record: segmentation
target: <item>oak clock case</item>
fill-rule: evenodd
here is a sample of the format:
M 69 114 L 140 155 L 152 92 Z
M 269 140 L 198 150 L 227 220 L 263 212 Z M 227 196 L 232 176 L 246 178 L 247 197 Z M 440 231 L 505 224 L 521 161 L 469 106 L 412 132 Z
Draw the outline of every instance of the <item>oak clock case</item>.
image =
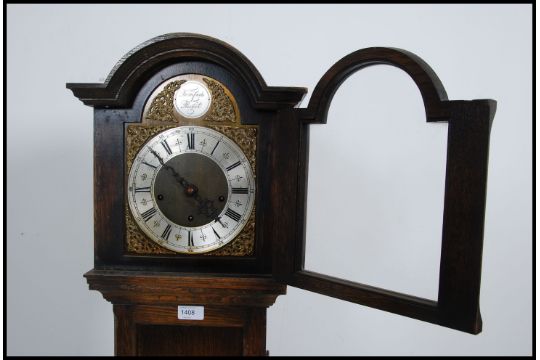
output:
M 497 108 L 494 100 L 449 100 L 441 80 L 425 61 L 406 50 L 380 47 L 361 49 L 343 57 L 321 77 L 306 108 L 297 108 L 308 89 L 268 86 L 252 63 L 237 50 L 219 40 L 197 34 L 175 33 L 154 38 L 131 51 L 114 68 L 105 84 L 67 84 L 83 103 L 94 107 L 94 159 L 95 253 L 94 270 L 86 274 L 90 286 L 119 307 L 118 314 L 128 335 L 120 353 L 135 354 L 136 322 L 149 320 L 148 302 L 154 304 L 150 315 L 159 317 L 160 323 L 178 325 L 174 306 L 179 302 L 212 304 L 213 314 L 207 325 L 218 318 L 259 335 L 244 335 L 257 342 L 256 354 L 264 354 L 265 310 L 288 285 L 476 335 L 483 330 L 479 302 L 490 129 Z M 442 237 L 441 244 L 438 297 L 435 301 L 309 271 L 303 267 L 307 239 L 305 229 L 310 126 L 324 126 L 333 96 L 341 84 L 351 75 L 367 67 L 380 64 L 394 66 L 407 73 L 418 88 L 424 104 L 427 126 L 434 122 L 448 122 L 448 135 Z M 244 354 L 250 354 L 251 345 L 244 348 Z M 222 313 L 222 306 L 234 307 Z M 247 307 L 237 313 L 239 304 Z M 137 310 L 127 307 L 126 302 L 135 306 Z

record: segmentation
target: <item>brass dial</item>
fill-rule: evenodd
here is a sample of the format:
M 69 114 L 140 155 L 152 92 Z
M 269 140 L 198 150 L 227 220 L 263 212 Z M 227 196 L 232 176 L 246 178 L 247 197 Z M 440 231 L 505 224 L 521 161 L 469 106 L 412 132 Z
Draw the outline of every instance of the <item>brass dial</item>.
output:
M 211 251 L 222 247 L 234 239 L 245 225 L 252 211 L 255 197 L 255 182 L 249 162 L 240 148 L 231 139 L 216 131 L 202 126 L 180 126 L 162 132 L 150 139 L 140 150 L 133 161 L 128 180 L 128 204 L 135 220 L 144 233 L 152 240 L 166 248 L 181 253 L 202 253 Z

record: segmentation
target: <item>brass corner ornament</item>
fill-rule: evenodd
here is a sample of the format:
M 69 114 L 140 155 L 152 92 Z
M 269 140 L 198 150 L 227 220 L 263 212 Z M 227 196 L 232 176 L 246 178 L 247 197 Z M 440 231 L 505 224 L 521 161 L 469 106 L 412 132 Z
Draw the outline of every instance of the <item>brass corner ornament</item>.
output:
M 216 81 L 208 78 L 203 78 L 203 80 L 207 85 L 211 91 L 213 100 L 208 116 L 204 120 L 209 122 L 222 123 L 233 123 L 237 121 L 237 113 L 233 104 L 234 98 L 226 93 L 226 88 Z
M 143 112 L 142 122 L 152 124 L 168 123 L 189 124 L 196 120 L 197 123 L 220 124 L 239 124 L 240 116 L 235 98 L 226 87 L 217 80 L 205 76 L 190 74 L 173 77 L 166 81 L 156 88 L 149 98 Z M 191 95 L 194 96 L 199 95 L 202 99 L 194 97 L 183 101 L 196 102 L 199 106 L 200 114 L 196 112 L 192 113 L 186 112 L 179 104 L 183 88 L 193 84 L 198 88 L 199 92 Z M 189 93 L 184 95 L 189 97 Z
M 177 80 L 168 83 L 162 91 L 158 93 L 152 101 L 147 113 L 145 119 L 151 120 L 159 122 L 175 122 L 174 109 L 174 94 L 186 80 Z

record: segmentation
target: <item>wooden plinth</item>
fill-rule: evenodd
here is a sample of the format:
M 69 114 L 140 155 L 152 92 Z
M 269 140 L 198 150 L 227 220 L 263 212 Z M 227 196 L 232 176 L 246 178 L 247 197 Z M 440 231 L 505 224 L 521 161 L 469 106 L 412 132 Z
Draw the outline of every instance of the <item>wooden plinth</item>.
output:
M 112 303 L 115 319 L 115 355 L 266 355 L 266 309 L 273 304 L 278 296 L 286 293 L 286 286 L 278 283 L 267 277 L 230 276 L 202 274 L 168 273 L 157 273 L 137 271 L 91 270 L 85 274 L 90 289 L 100 291 L 105 299 Z M 204 306 L 204 320 L 178 320 L 178 305 L 197 305 Z

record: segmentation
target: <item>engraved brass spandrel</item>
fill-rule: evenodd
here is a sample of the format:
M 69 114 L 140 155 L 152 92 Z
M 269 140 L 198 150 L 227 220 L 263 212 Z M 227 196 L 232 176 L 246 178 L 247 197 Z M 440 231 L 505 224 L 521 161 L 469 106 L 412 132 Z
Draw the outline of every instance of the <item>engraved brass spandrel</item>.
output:
M 148 126 L 141 125 L 137 124 L 127 125 L 126 132 L 126 154 L 127 174 L 129 173 L 133 160 L 144 144 L 152 137 L 165 130 L 175 127 L 174 125 Z
M 174 112 L 174 94 L 186 80 L 176 80 L 169 83 L 165 85 L 165 88 L 154 97 L 148 110 L 146 114 L 146 119 L 158 122 L 175 122 L 176 120 Z
M 246 256 L 253 255 L 255 239 L 255 211 L 256 203 L 253 208 L 250 216 L 245 226 L 235 239 L 228 244 L 221 248 L 209 253 L 204 254 L 206 255 L 223 256 Z
M 237 121 L 236 116 L 238 112 L 234 105 L 232 100 L 233 98 L 232 94 L 222 85 L 217 81 L 207 78 L 203 78 L 203 80 L 208 86 L 212 94 L 213 100 L 208 115 L 203 120 L 207 122 L 222 123 L 233 123 Z
M 134 254 L 175 254 L 174 252 L 165 248 L 160 246 L 154 242 L 149 239 L 140 229 L 133 218 L 130 211 L 127 203 L 125 204 L 126 224 L 126 252 Z
M 256 176 L 256 158 L 257 136 L 257 126 L 246 125 L 241 127 L 221 126 L 206 126 L 223 134 L 234 141 L 241 149 L 250 163 L 255 178 Z

